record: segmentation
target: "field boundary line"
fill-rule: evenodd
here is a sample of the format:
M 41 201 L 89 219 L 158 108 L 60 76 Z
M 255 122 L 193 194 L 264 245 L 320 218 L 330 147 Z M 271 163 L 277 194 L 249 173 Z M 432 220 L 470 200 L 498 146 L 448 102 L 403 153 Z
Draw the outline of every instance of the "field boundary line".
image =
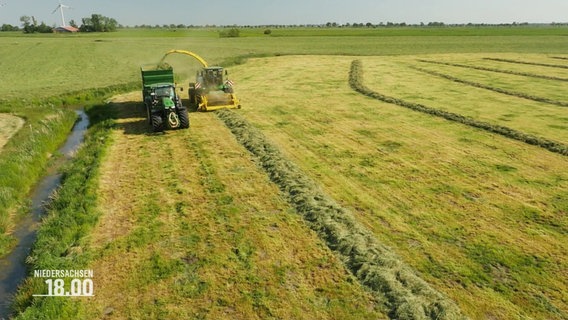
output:
M 418 67 L 414 66 L 410 66 L 412 69 L 441 78 L 462 84 L 503 94 L 533 101 L 563 107 L 568 107 L 568 103 L 550 99 L 542 97 L 534 96 L 526 94 L 519 92 L 511 91 L 491 86 L 476 82 L 466 80 L 442 73 L 425 69 Z
M 487 58 L 482 58 L 485 60 L 503 62 L 507 63 L 520 64 L 549 67 L 554 68 L 568 69 L 568 65 L 562 65 L 552 64 L 533 62 L 525 61 L 510 59 L 497 58 L 493 58 L 485 57 Z
M 529 134 L 507 127 L 486 122 L 481 121 L 455 113 L 433 108 L 420 104 L 408 102 L 403 100 L 381 94 L 370 89 L 363 84 L 362 77 L 362 62 L 359 60 L 353 60 L 349 76 L 349 83 L 352 89 L 364 95 L 377 100 L 407 108 L 416 111 L 439 117 L 493 133 L 501 135 L 505 137 L 543 148 L 552 152 L 568 156 L 568 145 L 566 144 Z
M 514 75 L 522 76 L 541 79 L 560 81 L 568 82 L 568 78 L 556 77 L 536 74 L 530 73 L 513 71 L 509 70 L 504 70 L 493 68 L 477 66 L 473 66 L 464 64 L 453 63 L 420 59 L 416 60 L 425 63 L 443 65 L 464 68 L 485 71 Z
M 221 110 L 216 113 L 241 144 L 259 160 L 259 164 L 271 179 L 281 190 L 289 202 L 319 236 L 341 259 L 356 278 L 380 301 L 389 309 L 389 317 L 396 319 L 466 319 L 455 303 L 434 289 L 422 279 L 389 248 L 379 243 L 372 233 L 363 227 L 348 210 L 342 207 L 330 197 L 310 178 L 292 162 L 285 158 L 278 148 L 268 141 L 262 132 L 237 113 L 227 110 Z

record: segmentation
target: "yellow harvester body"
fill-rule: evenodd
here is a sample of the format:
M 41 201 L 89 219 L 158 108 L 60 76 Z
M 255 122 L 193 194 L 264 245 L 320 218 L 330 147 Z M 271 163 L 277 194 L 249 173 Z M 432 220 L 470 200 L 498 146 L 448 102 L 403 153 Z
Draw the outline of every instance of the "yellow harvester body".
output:
M 188 91 L 189 93 L 189 104 L 191 109 L 199 111 L 211 111 L 226 108 L 232 109 L 237 108 L 241 108 L 240 102 L 233 90 L 233 82 L 226 77 L 228 74 L 226 70 L 224 71 L 222 67 L 216 66 L 210 67 L 206 61 L 198 55 L 190 51 L 182 50 L 170 50 L 165 54 L 160 63 L 161 65 L 169 54 L 175 53 L 188 55 L 199 61 L 203 67 L 197 74 L 195 82 L 190 82 Z

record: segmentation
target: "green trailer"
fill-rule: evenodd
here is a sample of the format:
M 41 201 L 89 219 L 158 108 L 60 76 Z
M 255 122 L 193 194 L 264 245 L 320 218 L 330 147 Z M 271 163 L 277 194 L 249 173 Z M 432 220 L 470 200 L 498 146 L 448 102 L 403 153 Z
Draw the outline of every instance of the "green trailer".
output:
M 189 128 L 190 122 L 187 108 L 183 106 L 181 100 L 176 91 L 173 69 L 171 67 L 167 68 L 159 68 L 153 67 L 141 67 L 141 72 L 143 87 L 143 100 L 145 105 L 148 123 L 151 125 L 154 132 L 161 132 L 166 129 L 182 129 Z

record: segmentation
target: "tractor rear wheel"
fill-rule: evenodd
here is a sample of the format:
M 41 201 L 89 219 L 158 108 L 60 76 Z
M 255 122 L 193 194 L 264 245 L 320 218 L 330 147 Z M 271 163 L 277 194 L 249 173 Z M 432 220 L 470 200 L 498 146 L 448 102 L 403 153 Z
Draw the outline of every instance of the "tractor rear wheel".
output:
M 152 115 L 151 118 L 153 132 L 160 132 L 164 131 L 164 125 L 162 117 L 159 115 Z
M 180 124 L 179 128 L 181 129 L 185 129 L 189 128 L 190 124 L 189 116 L 188 111 L 186 108 L 181 108 L 178 114 L 179 120 L 180 120 Z

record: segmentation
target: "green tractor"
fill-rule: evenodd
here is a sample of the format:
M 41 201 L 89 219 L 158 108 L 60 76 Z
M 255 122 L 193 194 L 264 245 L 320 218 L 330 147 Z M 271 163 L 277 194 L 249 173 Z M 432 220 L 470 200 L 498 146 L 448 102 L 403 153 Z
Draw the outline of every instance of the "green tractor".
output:
M 143 85 L 143 99 L 146 109 L 148 123 L 151 125 L 154 132 L 161 132 L 167 129 L 184 129 L 189 128 L 190 124 L 188 112 L 187 108 L 182 105 L 181 98 L 177 95 L 173 71 L 172 67 L 160 68 L 146 68 L 142 67 L 141 70 Z

